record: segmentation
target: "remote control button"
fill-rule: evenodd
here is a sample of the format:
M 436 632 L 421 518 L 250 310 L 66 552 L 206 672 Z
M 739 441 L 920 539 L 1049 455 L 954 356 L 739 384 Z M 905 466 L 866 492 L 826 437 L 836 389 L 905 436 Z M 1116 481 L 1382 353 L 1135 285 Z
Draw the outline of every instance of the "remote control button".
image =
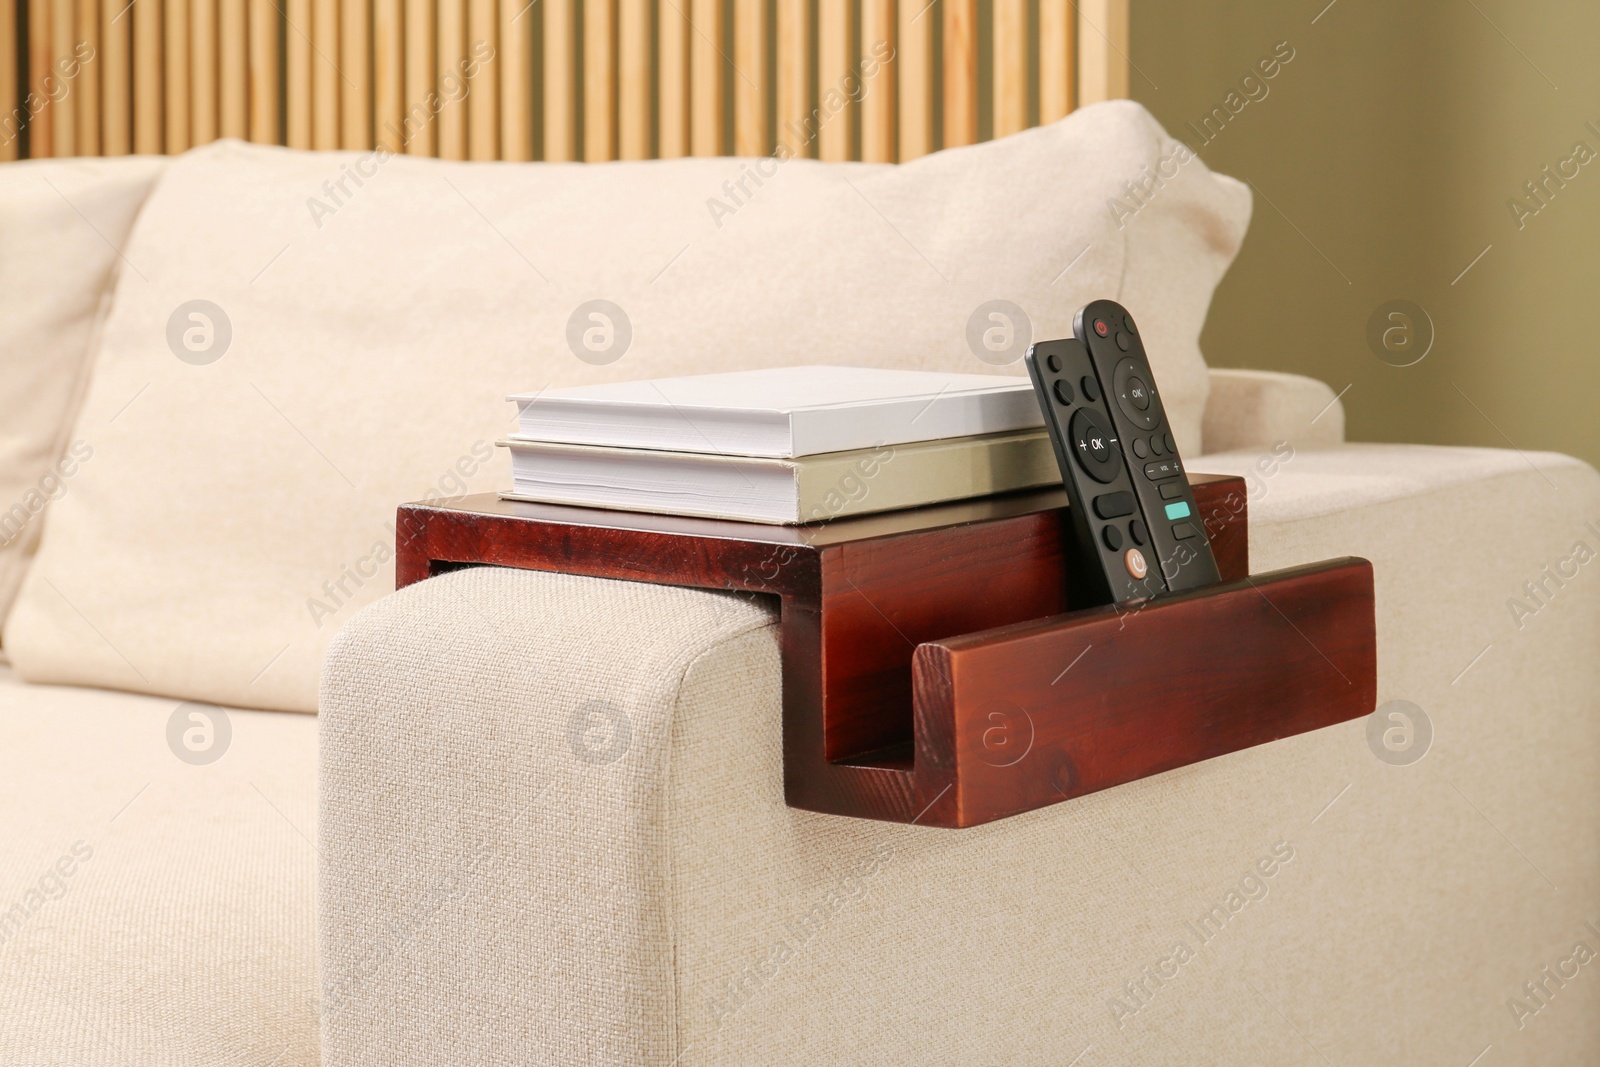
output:
M 1159 492 L 1162 499 L 1176 499 L 1182 496 L 1183 482 L 1176 480 L 1170 480 L 1159 485 Z
M 1152 454 L 1157 456 L 1162 455 L 1164 451 L 1164 447 L 1161 435 L 1152 435 L 1149 441 L 1149 447 Z
M 1136 545 L 1143 545 L 1146 541 L 1148 536 L 1148 532 L 1145 524 L 1140 520 L 1136 519 L 1131 521 L 1129 530 L 1131 538 Z
M 1125 568 L 1134 579 L 1144 579 L 1148 572 L 1148 567 L 1143 553 L 1138 548 L 1129 548 L 1124 557 Z
M 1065 405 L 1070 405 L 1074 399 L 1074 394 L 1070 385 L 1064 379 L 1056 381 L 1053 390 L 1055 396 L 1059 402 Z
M 1162 460 L 1146 464 L 1144 468 L 1145 475 L 1149 480 L 1156 481 L 1173 477 L 1181 472 L 1178 468 L 1177 460 Z
M 1140 459 L 1148 458 L 1150 454 L 1149 447 L 1144 439 L 1135 437 L 1132 443 L 1132 450 L 1135 456 Z
M 1092 325 L 1097 335 L 1101 337 L 1106 337 L 1109 332 L 1109 328 L 1105 321 L 1097 318 Z
M 1059 354 L 1051 353 L 1046 358 L 1046 364 L 1049 370 L 1054 373 L 1060 373 L 1062 364 Z
M 1128 351 L 1131 345 L 1131 338 L 1126 332 L 1118 331 L 1115 336 L 1115 341 L 1119 349 L 1124 352 Z
M 1165 506 L 1165 513 L 1168 520 L 1176 520 L 1190 517 L 1191 511 L 1188 501 L 1178 500 Z
M 1149 408 L 1151 400 L 1149 388 L 1141 378 L 1134 376 L 1129 379 L 1127 391 L 1131 403 L 1143 412 Z
M 1105 526 L 1102 532 L 1102 539 L 1107 548 L 1113 551 L 1120 549 L 1122 544 L 1122 535 L 1116 526 Z
M 1123 317 L 1123 323 L 1128 333 L 1136 336 L 1137 333 L 1131 316 L 1125 314 Z
M 1195 527 L 1188 523 L 1178 523 L 1172 527 L 1173 536 L 1178 540 L 1194 538 L 1198 535 Z
M 1100 391 L 1098 383 L 1093 375 L 1084 375 L 1080 382 L 1080 387 L 1083 394 L 1088 401 L 1093 402 L 1100 400 Z
M 1089 476 L 1103 484 L 1111 482 L 1116 478 L 1122 462 L 1121 456 L 1110 435 L 1095 419 L 1088 410 L 1080 408 L 1074 414 L 1069 425 L 1068 434 L 1078 463 Z
M 1133 513 L 1135 506 L 1135 498 L 1131 492 L 1120 491 L 1097 496 L 1093 502 L 1094 511 L 1102 519 L 1116 518 Z
M 1168 433 L 1164 435 L 1164 440 L 1167 452 L 1176 455 L 1175 443 L 1171 434 Z
M 1124 357 L 1115 367 L 1112 387 L 1118 407 L 1135 427 L 1147 431 L 1154 431 L 1161 423 L 1160 407 L 1156 400 L 1155 391 L 1149 386 L 1137 361 L 1131 357 Z

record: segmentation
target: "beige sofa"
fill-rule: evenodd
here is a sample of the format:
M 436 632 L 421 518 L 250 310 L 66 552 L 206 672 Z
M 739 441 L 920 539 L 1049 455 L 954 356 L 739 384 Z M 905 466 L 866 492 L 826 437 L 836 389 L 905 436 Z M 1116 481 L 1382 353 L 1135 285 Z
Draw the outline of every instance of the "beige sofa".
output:
M 1206 369 L 1197 340 L 1212 290 L 1245 236 L 1245 190 L 1188 159 L 1127 217 L 1105 203 L 1176 150 L 1143 111 L 1127 103 L 1090 107 L 1057 125 L 901 166 L 765 164 L 732 218 L 703 203 L 754 165 L 730 159 L 594 166 L 478 165 L 216 145 L 173 160 L 65 161 L 0 167 L 0 538 L 0 638 L 12 664 L 0 676 L 0 1064 L 1462 1063 L 1591 1063 L 1600 1058 L 1600 983 L 1586 963 L 1597 947 L 1600 585 L 1588 564 L 1600 540 L 1600 477 L 1562 455 L 1342 442 L 1342 408 L 1326 385 L 1288 375 Z M 1140 314 L 1191 468 L 1246 476 L 1254 570 L 1358 553 L 1377 569 L 1380 701 L 1413 701 L 1414 748 L 1396 755 L 1365 720 L 1300 736 L 971 831 L 933 830 L 814 815 L 782 804 L 777 636 L 770 608 L 720 594 L 526 572 L 469 569 L 391 593 L 394 504 L 499 487 L 509 472 L 486 446 L 510 424 L 507 391 L 730 367 L 825 361 L 972 370 L 994 361 L 966 344 L 968 319 L 996 298 L 1024 308 L 1032 337 L 1060 336 L 1074 307 L 1096 294 L 1122 298 Z M 573 310 L 598 297 L 625 309 L 633 341 L 612 363 L 583 359 L 565 340 Z M 572 734 L 579 709 L 599 699 L 622 711 L 626 741 L 604 762 Z

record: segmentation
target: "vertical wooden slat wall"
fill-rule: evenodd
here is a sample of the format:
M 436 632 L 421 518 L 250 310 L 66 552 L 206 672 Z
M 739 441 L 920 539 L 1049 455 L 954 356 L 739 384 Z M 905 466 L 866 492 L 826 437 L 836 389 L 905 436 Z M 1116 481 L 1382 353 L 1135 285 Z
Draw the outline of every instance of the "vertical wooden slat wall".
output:
M 897 161 L 1058 120 L 1079 106 L 1128 94 L 1129 0 L 732 0 L 130 0 L 0 0 L 0 96 L 0 158 L 176 152 L 225 136 L 314 149 L 381 150 L 450 159 L 601 160 L 785 153 L 828 160 Z

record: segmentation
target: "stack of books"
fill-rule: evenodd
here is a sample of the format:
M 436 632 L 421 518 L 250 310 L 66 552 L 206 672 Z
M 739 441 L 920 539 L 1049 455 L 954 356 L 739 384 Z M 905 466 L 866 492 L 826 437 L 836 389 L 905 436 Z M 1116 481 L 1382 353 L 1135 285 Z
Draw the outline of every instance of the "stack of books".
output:
M 808 523 L 1060 483 L 1060 476 L 1028 378 L 822 366 L 802 366 L 567 388 L 509 397 L 519 405 L 518 432 L 500 443 L 511 451 L 514 487 L 510 499 L 779 524 Z

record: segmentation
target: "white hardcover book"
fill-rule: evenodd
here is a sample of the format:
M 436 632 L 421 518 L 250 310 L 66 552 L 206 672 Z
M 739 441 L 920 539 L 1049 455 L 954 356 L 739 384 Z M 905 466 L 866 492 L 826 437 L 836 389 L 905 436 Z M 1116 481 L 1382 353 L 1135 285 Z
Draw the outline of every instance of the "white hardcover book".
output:
M 499 442 L 511 450 L 514 488 L 507 498 L 590 507 L 710 517 L 775 524 L 807 523 L 1061 483 L 1048 434 L 1040 429 L 1008 433 L 891 445 L 788 459 L 574 445 L 510 439 Z
M 997 433 L 1043 426 L 1042 416 L 1028 378 L 831 366 L 800 366 L 565 388 L 508 397 L 519 405 L 519 437 L 568 444 L 781 458 L 792 458 L 886 445 Z

